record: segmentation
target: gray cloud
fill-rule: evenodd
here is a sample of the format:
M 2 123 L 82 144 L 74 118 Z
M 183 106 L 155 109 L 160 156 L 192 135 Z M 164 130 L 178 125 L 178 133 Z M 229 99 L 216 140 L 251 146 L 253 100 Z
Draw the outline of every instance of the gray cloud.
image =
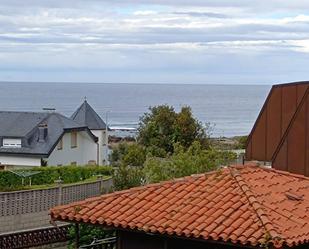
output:
M 192 82 L 234 83 L 240 80 L 247 81 L 237 83 L 256 83 L 261 80 L 269 82 L 273 79 L 294 79 L 308 75 L 305 61 L 309 59 L 309 15 L 303 14 L 309 7 L 307 1 L 283 1 L 271 0 L 264 4 L 259 1 L 229 1 L 199 0 L 131 1 L 76 0 L 56 1 L 29 0 L 26 5 L 17 0 L 1 0 L 0 5 L 0 80 L 24 80 L 28 78 L 42 80 L 46 77 L 49 81 L 63 79 L 82 81 L 89 76 L 89 81 L 107 81 L 122 82 L 128 79 L 138 82 L 171 81 Z

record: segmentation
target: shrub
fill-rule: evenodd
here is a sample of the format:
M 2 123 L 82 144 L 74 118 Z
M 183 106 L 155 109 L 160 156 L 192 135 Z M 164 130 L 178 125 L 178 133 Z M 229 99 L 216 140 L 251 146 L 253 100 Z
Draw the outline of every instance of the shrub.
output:
M 32 185 L 38 185 L 51 184 L 60 179 L 65 183 L 72 183 L 87 179 L 93 176 L 98 175 L 112 175 L 113 171 L 111 167 L 101 166 L 49 166 L 47 167 L 33 168 L 25 170 L 30 173 L 39 172 L 31 177 Z M 0 171 L 0 191 L 14 190 L 23 189 L 22 178 L 9 171 Z M 30 178 L 26 176 L 25 180 L 24 185 L 29 185 Z M 16 170 L 17 174 L 19 172 L 25 171 L 24 169 Z
M 238 142 L 237 150 L 238 149 L 246 149 L 247 142 L 248 136 L 241 136 L 237 138 Z
M 231 152 L 225 151 L 220 151 L 213 149 L 204 150 L 199 142 L 194 142 L 186 151 L 181 145 L 177 144 L 174 147 L 174 154 L 166 158 L 159 158 L 151 157 L 146 160 L 144 169 L 145 177 L 148 182 L 157 182 L 174 178 L 177 178 L 193 174 L 202 173 L 217 169 L 219 166 L 228 164 L 236 158 L 236 154 Z
M 110 157 L 111 163 L 116 166 L 116 165 L 120 165 L 124 164 L 125 165 L 138 166 L 142 166 L 144 163 L 146 159 L 146 148 L 143 146 L 136 143 L 128 143 L 124 142 L 119 144 L 118 147 L 114 148 L 114 149 Z
M 150 107 L 148 112 L 141 117 L 138 129 L 138 143 L 147 147 L 154 146 L 163 149 L 168 153 L 173 153 L 174 143 L 178 143 L 187 148 L 195 141 L 199 141 L 203 148 L 209 148 L 209 143 L 208 139 L 209 133 L 209 125 L 204 126 L 201 122 L 194 118 L 191 108 L 187 106 L 181 108 L 180 112 L 176 112 L 172 106 L 164 105 L 158 105 L 160 106 Z
M 93 225 L 84 224 L 80 224 L 79 227 L 80 239 L 79 241 L 80 245 L 87 245 L 91 244 L 94 240 L 95 239 L 101 239 L 113 237 L 116 235 L 114 230 L 105 230 L 99 227 L 97 227 Z M 72 225 L 69 229 L 69 242 L 68 249 L 72 249 L 76 248 L 75 245 L 75 238 L 76 234 L 75 231 L 75 227 L 76 226 Z
M 114 186 L 115 190 L 121 190 L 130 188 L 142 185 L 144 178 L 144 173 L 142 168 L 140 167 L 135 167 L 123 165 L 115 169 L 113 178 Z

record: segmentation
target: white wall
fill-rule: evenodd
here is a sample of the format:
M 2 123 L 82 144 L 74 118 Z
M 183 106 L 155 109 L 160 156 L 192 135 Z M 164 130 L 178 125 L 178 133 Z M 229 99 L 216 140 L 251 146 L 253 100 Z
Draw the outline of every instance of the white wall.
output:
M 16 156 L 0 156 L 0 163 L 6 165 L 10 165 L 27 166 L 41 166 L 41 160 L 40 158 L 36 158 Z
M 91 130 L 92 133 L 97 137 L 98 137 L 99 151 L 99 165 L 102 165 L 107 164 L 108 156 L 106 154 L 106 137 L 105 135 L 106 131 L 104 130 Z
M 57 145 L 55 148 L 51 154 L 50 154 L 49 158 L 45 159 L 50 166 L 65 165 L 69 165 L 73 162 L 75 162 L 79 165 L 83 165 L 87 164 L 91 160 L 97 162 L 97 143 L 94 142 L 87 132 L 83 131 L 79 131 L 77 134 L 77 148 L 71 148 L 71 133 L 69 132 L 64 134 L 62 140 L 63 138 L 63 145 L 61 150 L 58 150 Z

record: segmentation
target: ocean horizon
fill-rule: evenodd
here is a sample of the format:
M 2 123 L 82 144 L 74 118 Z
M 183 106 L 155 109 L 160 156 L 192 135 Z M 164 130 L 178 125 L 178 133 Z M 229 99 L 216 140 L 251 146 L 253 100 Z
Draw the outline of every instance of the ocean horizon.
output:
M 223 136 L 228 137 L 244 135 L 248 135 L 252 127 L 270 89 L 271 85 L 252 85 L 178 84 L 172 84 L 110 83 L 58 83 L 46 82 L 42 83 L 36 82 L 0 82 L 0 99 L 1 111 L 43 111 L 43 108 L 55 108 L 57 112 L 70 116 L 85 99 L 89 102 L 105 122 L 107 117 L 108 125 L 114 128 L 132 129 L 137 127 L 140 116 L 147 112 L 149 107 L 164 104 L 172 105 L 177 112 L 183 106 L 190 106 L 195 117 L 203 123 L 209 123 L 212 128 L 212 136 L 215 137 Z

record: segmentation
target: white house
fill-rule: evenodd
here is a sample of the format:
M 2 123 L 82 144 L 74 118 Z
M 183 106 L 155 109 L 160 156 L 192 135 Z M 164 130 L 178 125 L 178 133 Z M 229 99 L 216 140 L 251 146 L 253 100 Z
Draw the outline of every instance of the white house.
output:
M 65 165 L 69 165 L 104 164 L 107 160 L 104 152 L 106 147 L 106 125 L 86 101 L 85 101 L 70 118 L 64 116 L 55 112 L 50 113 L 46 112 L 0 112 L 0 168 L 4 168 L 20 166 Z
M 98 164 L 100 165 L 107 164 L 108 160 L 108 128 L 105 123 L 89 104 L 86 100 L 85 100 L 79 108 L 72 114 L 71 119 L 80 124 L 88 127 L 93 134 L 98 138 L 99 149 L 99 153 Z

